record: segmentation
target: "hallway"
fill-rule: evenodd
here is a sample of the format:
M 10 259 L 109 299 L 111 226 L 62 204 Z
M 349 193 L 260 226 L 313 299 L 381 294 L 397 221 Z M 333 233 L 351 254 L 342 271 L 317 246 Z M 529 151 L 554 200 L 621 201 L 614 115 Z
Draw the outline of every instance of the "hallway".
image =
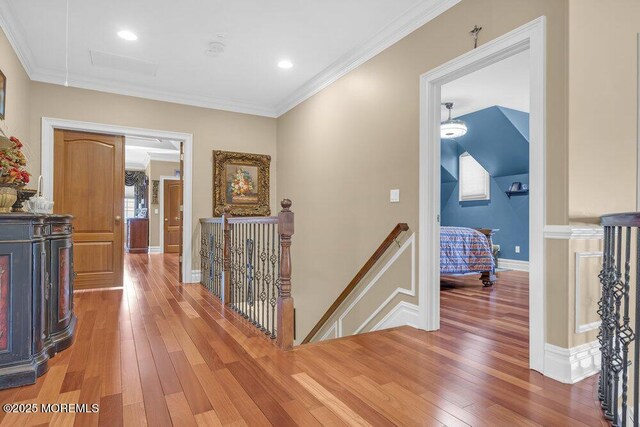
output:
M 99 414 L 0 413 L 1 425 L 52 425 L 99 426 L 136 425 L 162 426 L 269 425 L 457 425 L 490 426 L 537 425 L 559 426 L 602 425 L 594 391 L 595 377 L 569 387 L 527 370 L 525 329 L 515 315 L 514 322 L 488 319 L 507 307 L 522 314 L 527 310 L 510 303 L 514 290 L 506 290 L 505 274 L 490 297 L 503 305 L 486 309 L 477 294 L 486 292 L 479 287 L 457 287 L 443 302 L 443 329 L 435 334 L 405 327 L 304 346 L 285 354 L 222 306 L 199 285 L 180 286 L 176 281 L 177 256 L 138 254 L 125 257 L 125 290 L 119 289 L 75 293 L 75 305 L 80 327 L 72 347 L 51 360 L 49 372 L 39 379 L 36 385 L 0 391 L 1 403 L 99 403 Z M 473 325 L 469 320 L 470 311 L 486 318 Z M 455 310 L 445 309 L 455 300 Z M 525 295 L 521 288 L 514 295 Z

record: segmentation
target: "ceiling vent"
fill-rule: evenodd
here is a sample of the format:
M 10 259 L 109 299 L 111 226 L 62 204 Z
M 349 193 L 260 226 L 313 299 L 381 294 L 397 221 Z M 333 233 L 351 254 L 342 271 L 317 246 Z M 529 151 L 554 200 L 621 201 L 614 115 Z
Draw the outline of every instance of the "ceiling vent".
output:
M 129 72 L 129 73 L 147 76 L 151 76 L 155 77 L 157 73 L 158 64 L 152 62 L 98 51 L 90 50 L 91 62 L 93 66 Z

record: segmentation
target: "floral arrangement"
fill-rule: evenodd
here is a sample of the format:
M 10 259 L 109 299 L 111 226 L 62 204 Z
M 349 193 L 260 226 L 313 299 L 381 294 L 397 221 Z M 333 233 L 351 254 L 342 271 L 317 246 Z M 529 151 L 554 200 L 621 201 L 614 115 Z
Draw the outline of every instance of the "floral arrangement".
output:
M 254 188 L 252 180 L 249 172 L 241 169 L 237 169 L 236 173 L 233 177 L 232 181 L 230 184 L 231 189 L 231 193 L 235 196 L 243 196 L 246 194 L 253 192 Z
M 0 143 L 0 184 L 12 184 L 17 186 L 21 186 L 27 184 L 30 178 L 30 174 L 26 171 L 25 167 L 27 162 L 26 158 L 22 151 L 23 144 L 17 137 L 11 137 L 4 144 Z

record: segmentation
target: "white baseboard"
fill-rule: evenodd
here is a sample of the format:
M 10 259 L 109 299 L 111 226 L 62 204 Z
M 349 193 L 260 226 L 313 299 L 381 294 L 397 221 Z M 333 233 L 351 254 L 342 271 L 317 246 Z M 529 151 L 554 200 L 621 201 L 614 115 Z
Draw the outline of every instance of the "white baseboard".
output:
M 545 348 L 544 375 L 563 383 L 572 384 L 599 372 L 601 363 L 600 354 L 599 343 L 596 341 L 590 343 L 567 349 L 546 343 Z
M 498 267 L 518 271 L 524 271 L 529 272 L 529 261 L 515 260 L 502 258 L 498 258 Z
M 161 247 L 159 246 L 149 246 L 148 251 L 150 253 L 162 253 Z
M 201 280 L 201 270 L 192 270 L 192 283 L 199 283 Z
M 370 330 L 373 331 L 408 325 L 419 329 L 420 322 L 419 309 L 417 305 L 402 301 L 399 303 Z

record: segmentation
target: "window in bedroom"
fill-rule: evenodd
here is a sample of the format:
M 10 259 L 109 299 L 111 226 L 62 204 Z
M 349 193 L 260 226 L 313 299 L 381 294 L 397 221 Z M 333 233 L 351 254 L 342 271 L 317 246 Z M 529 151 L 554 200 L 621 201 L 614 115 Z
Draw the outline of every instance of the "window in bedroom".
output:
M 459 201 L 467 201 L 490 200 L 490 178 L 489 174 L 469 153 L 465 152 L 459 156 Z

